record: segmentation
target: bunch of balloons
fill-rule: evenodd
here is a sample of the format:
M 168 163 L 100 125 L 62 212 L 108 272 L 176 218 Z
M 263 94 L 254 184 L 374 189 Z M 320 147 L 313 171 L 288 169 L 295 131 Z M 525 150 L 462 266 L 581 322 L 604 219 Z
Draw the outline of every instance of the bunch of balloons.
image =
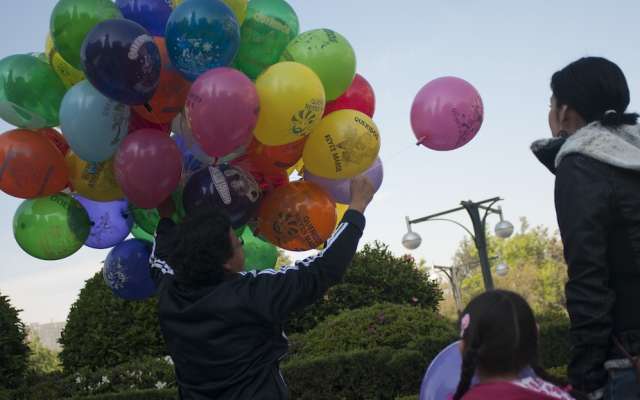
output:
M 349 179 L 365 173 L 378 188 L 384 176 L 379 158 L 380 134 L 373 120 L 375 97 L 371 85 L 356 72 L 356 54 L 347 39 L 329 28 L 301 32 L 297 14 L 285 0 L 59 0 L 52 13 L 44 54 L 16 54 L 0 60 L 0 118 L 17 128 L 0 135 L 0 191 L 25 200 L 14 216 L 14 235 L 22 250 L 42 260 L 58 260 L 72 255 L 83 246 L 110 250 L 104 269 L 105 280 L 118 296 L 135 300 L 153 294 L 146 260 L 160 216 L 156 208 L 170 196 L 177 206 L 176 223 L 198 208 L 223 208 L 230 216 L 235 230 L 244 239 L 248 268 L 273 268 L 280 248 L 295 251 L 315 249 L 325 243 L 350 201 Z

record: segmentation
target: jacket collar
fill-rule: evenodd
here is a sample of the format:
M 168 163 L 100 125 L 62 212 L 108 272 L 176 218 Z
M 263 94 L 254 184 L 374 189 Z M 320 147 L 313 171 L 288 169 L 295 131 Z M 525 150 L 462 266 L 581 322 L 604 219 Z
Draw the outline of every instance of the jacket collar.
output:
M 574 154 L 581 154 L 615 167 L 636 171 L 640 171 L 640 125 L 626 125 L 616 128 L 603 127 L 599 122 L 594 122 L 582 128 L 567 138 L 563 137 L 538 140 L 532 144 L 531 149 L 536 157 L 554 174 L 562 161 L 566 156 Z

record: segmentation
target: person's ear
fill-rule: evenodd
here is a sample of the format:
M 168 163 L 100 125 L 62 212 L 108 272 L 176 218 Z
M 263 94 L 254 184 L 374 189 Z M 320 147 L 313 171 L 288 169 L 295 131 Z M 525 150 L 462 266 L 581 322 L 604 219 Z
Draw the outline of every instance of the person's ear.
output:
M 560 127 L 563 128 L 565 127 L 568 121 L 569 117 L 569 108 L 567 104 L 560 106 L 558 112 L 558 120 L 560 124 Z

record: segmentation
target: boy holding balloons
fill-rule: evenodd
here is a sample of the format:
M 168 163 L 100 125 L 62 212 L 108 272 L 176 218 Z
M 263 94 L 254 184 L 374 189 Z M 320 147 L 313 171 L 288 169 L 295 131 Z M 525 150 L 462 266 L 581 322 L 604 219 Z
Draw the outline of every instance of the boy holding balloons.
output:
M 158 288 L 159 316 L 162 332 L 175 366 L 181 399 L 288 399 L 288 390 L 279 369 L 279 362 L 287 353 L 288 341 L 281 327 L 289 314 L 319 300 L 331 286 L 339 283 L 355 253 L 365 225 L 364 211 L 373 198 L 374 190 L 368 178 L 358 177 L 351 181 L 351 206 L 324 249 L 316 255 L 279 270 L 244 271 L 244 254 L 241 242 L 232 230 L 230 220 L 222 211 L 214 209 L 198 209 L 178 226 L 167 217 L 172 214 L 174 206 L 170 199 L 159 208 L 163 218 L 158 226 L 151 261 L 151 272 Z

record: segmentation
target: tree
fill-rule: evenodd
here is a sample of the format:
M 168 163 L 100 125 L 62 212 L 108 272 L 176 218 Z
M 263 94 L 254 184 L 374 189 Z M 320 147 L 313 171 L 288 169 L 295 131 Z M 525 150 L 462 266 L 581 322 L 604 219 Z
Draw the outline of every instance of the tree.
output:
M 39 336 L 34 332 L 32 332 L 29 343 L 30 354 L 28 362 L 28 368 L 30 372 L 37 374 L 46 374 L 63 370 L 57 353 L 45 347 L 42 343 Z
M 29 349 L 25 342 L 26 336 L 26 332 L 24 324 L 19 318 L 18 314 L 20 310 L 15 309 L 10 303 L 9 298 L 0 294 L 0 388 L 13 389 L 18 387 L 23 380 L 27 367 L 27 362 L 29 354 Z
M 157 311 L 157 302 L 155 298 L 143 301 L 126 301 L 116 297 L 106 285 L 100 272 L 88 280 L 71 309 L 59 343 L 64 346 L 60 356 L 65 372 L 70 373 L 82 368 L 94 369 L 113 366 L 147 356 L 155 357 L 164 356 L 167 352 L 160 332 Z
M 377 243 L 373 245 L 365 245 L 363 249 L 356 254 L 341 283 L 329 289 L 324 298 L 307 308 L 294 314 L 289 321 L 286 328 L 288 332 L 304 332 L 314 327 L 328 316 L 337 314 L 344 310 L 348 310 L 360 308 L 383 302 L 398 304 L 410 304 L 436 311 L 439 302 L 442 298 L 442 293 L 436 281 L 431 279 L 426 269 L 420 268 L 412 257 L 407 255 L 399 257 L 394 256 L 385 244 Z
M 494 276 L 495 287 L 516 291 L 525 297 L 534 310 L 539 313 L 554 310 L 564 310 L 565 305 L 564 286 L 566 279 L 566 265 L 563 258 L 562 243 L 557 233 L 550 233 L 548 228 L 540 226 L 530 228 L 527 218 L 522 218 L 520 232 L 508 239 L 501 239 L 488 234 L 488 252 L 490 257 L 498 259 L 493 264 L 503 261 L 509 266 L 508 274 L 504 277 Z M 478 257 L 476 247 L 471 240 L 464 240 L 457 251 L 453 261 L 455 266 L 462 266 L 459 270 L 461 276 L 463 299 L 465 304 L 474 296 L 480 293 L 484 290 L 482 275 L 477 261 Z

